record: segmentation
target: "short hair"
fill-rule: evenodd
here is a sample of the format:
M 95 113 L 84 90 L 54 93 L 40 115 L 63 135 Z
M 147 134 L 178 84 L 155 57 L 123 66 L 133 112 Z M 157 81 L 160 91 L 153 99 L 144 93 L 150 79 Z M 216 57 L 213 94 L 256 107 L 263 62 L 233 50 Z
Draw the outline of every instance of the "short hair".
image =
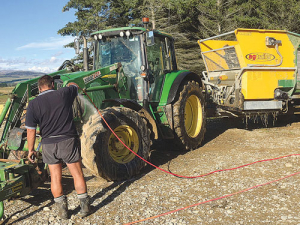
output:
M 52 77 L 48 75 L 46 75 L 42 76 L 41 78 L 39 78 L 38 82 L 38 86 L 41 87 L 45 86 L 49 88 L 53 87 L 52 86 L 53 81 L 54 83 L 53 77 Z

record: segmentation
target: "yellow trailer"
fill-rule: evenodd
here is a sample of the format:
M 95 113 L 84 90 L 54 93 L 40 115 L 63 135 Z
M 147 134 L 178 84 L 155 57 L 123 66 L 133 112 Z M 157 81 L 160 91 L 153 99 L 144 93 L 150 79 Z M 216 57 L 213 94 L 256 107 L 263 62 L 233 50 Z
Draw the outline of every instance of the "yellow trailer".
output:
M 288 108 L 292 104 L 298 104 L 300 97 L 300 77 L 298 74 L 298 68 L 300 65 L 300 35 L 295 33 L 281 30 L 238 29 L 231 32 L 198 41 L 202 54 L 206 69 L 203 73 L 203 77 L 208 97 L 211 102 L 217 106 L 219 114 L 229 114 L 237 116 L 241 115 L 273 114 L 285 113 L 290 109 L 294 109 L 294 107 Z

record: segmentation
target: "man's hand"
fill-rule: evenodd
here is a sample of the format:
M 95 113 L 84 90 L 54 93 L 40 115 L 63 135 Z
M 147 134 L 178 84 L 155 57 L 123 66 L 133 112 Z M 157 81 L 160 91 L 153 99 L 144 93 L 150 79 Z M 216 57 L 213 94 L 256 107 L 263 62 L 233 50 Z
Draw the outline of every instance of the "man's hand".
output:
M 74 83 L 75 82 L 71 82 L 66 85 L 68 87 L 72 85 L 77 87 L 78 88 L 79 87 L 78 84 Z
M 35 161 L 37 157 L 37 152 L 35 151 L 29 151 L 28 158 L 31 163 L 35 163 Z

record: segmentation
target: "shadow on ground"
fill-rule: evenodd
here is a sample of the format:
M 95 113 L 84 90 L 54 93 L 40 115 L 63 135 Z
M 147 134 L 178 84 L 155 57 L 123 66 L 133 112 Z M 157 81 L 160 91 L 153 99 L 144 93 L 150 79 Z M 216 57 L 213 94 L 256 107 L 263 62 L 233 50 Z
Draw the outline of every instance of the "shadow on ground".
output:
M 31 193 L 25 197 L 20 198 L 19 200 L 30 204 L 30 206 L 29 206 L 24 209 L 19 210 L 12 214 L 8 217 L 3 220 L 1 224 L 17 224 L 21 223 L 22 220 L 29 218 L 37 213 L 41 212 L 46 207 L 53 207 L 54 203 L 52 195 L 50 185 L 51 187 L 50 179 L 50 177 L 45 183 L 38 188 L 31 191 Z M 74 186 L 73 179 L 71 175 L 63 175 L 62 179 L 62 183 L 65 196 L 66 195 L 67 195 L 74 191 Z M 38 207 L 37 209 L 23 216 L 22 216 L 15 220 L 11 221 L 10 220 L 12 217 L 22 212 L 23 211 L 29 210 L 33 207 Z M 86 181 L 87 181 L 93 178 L 93 176 L 87 176 L 89 177 L 85 177 Z M 41 208 L 40 206 L 47 201 L 51 201 L 45 205 L 44 204 Z M 72 215 L 72 211 L 70 211 L 70 215 Z M 64 172 L 66 169 L 65 167 Z M 5 216 L 5 211 L 4 214 Z
M 205 145 L 229 129 L 245 129 L 252 130 L 265 128 L 264 124 L 259 121 L 249 121 L 248 125 L 247 127 L 242 118 L 216 118 L 216 119 L 207 119 L 207 128 L 204 140 L 202 145 Z M 11 222 L 15 224 L 21 223 L 21 221 L 43 210 L 44 207 L 51 207 L 53 204 L 53 198 L 50 189 L 50 182 L 48 181 L 42 186 L 31 193 L 29 198 L 22 198 L 22 201 L 32 204 L 26 208 L 16 212 L 2 222 L 2 224 L 7 224 L 11 217 L 19 213 L 24 210 L 28 210 L 32 207 L 41 205 L 42 203 L 51 200 L 46 205 L 35 210 L 26 215 L 21 217 Z M 98 204 L 94 206 L 94 212 L 109 204 L 132 184 L 156 168 L 148 164 L 141 172 L 141 174 L 130 180 L 109 183 L 102 190 L 91 197 L 93 201 L 102 197 L 108 192 L 115 189 L 111 194 Z M 172 149 L 169 143 L 162 140 L 155 141 L 151 149 L 151 154 L 149 160 L 153 165 L 160 166 L 171 161 L 179 156 L 187 153 L 187 151 L 180 151 Z M 269 121 L 268 126 L 270 129 L 278 127 L 290 126 L 293 123 L 300 122 L 300 116 L 291 115 L 293 116 L 279 116 L 273 125 L 273 121 Z M 64 173 L 63 179 L 62 180 L 64 191 L 66 195 L 70 193 L 74 190 L 74 186 L 72 176 Z M 74 210 L 70 210 L 70 215 L 74 215 L 78 213 L 80 209 L 79 205 Z M 94 178 L 92 175 L 85 178 L 88 181 Z
M 249 121 L 248 126 L 246 126 L 245 121 L 240 118 L 219 118 L 215 119 L 207 119 L 207 129 L 204 140 L 202 146 L 208 143 L 229 129 L 249 129 L 247 130 L 261 129 L 267 127 L 260 121 Z M 156 168 L 148 164 L 141 172 L 141 174 L 132 179 L 126 181 L 120 182 L 115 182 L 104 188 L 99 192 L 92 197 L 93 200 L 103 197 L 106 193 L 116 188 L 118 188 L 100 203 L 95 206 L 95 211 L 99 210 L 102 207 L 110 203 L 118 196 L 123 192 L 132 184 Z M 155 141 L 151 149 L 151 153 L 149 161 L 156 166 L 160 166 L 171 161 L 179 156 L 187 153 L 187 151 L 182 151 L 174 150 L 169 143 L 162 140 L 157 140 L 159 141 Z M 274 124 L 272 120 L 269 121 L 268 126 L 270 129 L 278 127 L 290 126 L 292 123 L 300 121 L 300 117 L 292 115 L 294 116 L 290 116 L 278 117 Z M 77 213 L 79 210 L 78 206 L 73 213 Z

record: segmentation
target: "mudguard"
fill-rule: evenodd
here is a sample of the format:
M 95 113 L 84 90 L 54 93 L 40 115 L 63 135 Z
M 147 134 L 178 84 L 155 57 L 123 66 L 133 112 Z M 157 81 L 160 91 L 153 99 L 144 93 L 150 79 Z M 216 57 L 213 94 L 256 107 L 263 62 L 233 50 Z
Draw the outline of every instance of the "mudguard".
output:
M 185 80 L 194 80 L 200 84 L 204 89 L 203 84 L 200 76 L 190 71 L 184 70 L 186 71 L 178 71 L 178 72 L 174 74 L 174 73 L 167 74 L 165 79 L 164 88 L 162 92 L 161 98 L 160 101 L 160 105 L 167 105 L 173 102 L 176 96 L 176 95 L 181 83 Z

